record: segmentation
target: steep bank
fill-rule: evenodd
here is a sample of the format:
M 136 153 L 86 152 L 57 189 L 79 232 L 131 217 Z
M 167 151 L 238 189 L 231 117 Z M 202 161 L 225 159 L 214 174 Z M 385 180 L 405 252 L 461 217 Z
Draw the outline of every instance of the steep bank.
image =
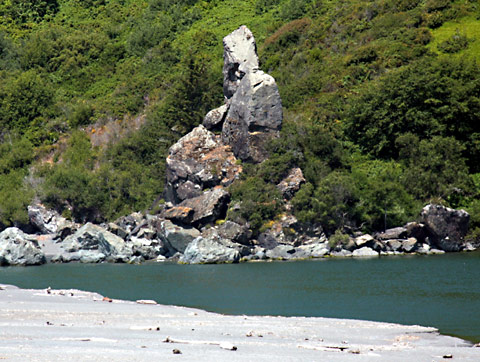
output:
M 10 286 L 2 286 L 0 292 L 0 322 L 4 327 L 0 333 L 0 356 L 13 360 L 27 360 L 50 361 L 63 360 L 67 357 L 78 360 L 126 360 L 179 359 L 201 361 L 221 360 L 244 361 L 250 360 L 267 361 L 277 360 L 280 355 L 284 361 L 326 359 L 334 361 L 364 361 L 376 358 L 389 361 L 453 359 L 459 360 L 474 361 L 480 357 L 480 350 L 459 339 L 441 335 L 433 328 L 361 321 L 317 318 L 252 317 L 220 315 L 193 309 L 156 305 L 149 305 L 149 301 L 128 302 L 108 299 L 97 294 L 72 290 L 23 290 Z

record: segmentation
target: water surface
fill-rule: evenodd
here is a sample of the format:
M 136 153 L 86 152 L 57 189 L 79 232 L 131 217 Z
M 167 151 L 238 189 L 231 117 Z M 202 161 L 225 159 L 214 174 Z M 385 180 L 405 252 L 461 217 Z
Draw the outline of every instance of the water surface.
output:
M 302 316 L 312 316 L 359 319 L 438 327 L 442 333 L 454 335 L 480 343 L 480 253 L 454 253 L 435 256 L 409 256 L 368 259 L 325 259 L 313 261 L 238 264 L 234 265 L 193 265 L 159 264 L 130 265 L 122 264 L 50 264 L 38 267 L 12 267 L 0 269 L 0 283 L 16 285 L 23 288 L 73 288 L 97 292 L 110 297 L 129 300 L 144 299 L 153 299 L 162 304 L 182 305 L 228 314 Z

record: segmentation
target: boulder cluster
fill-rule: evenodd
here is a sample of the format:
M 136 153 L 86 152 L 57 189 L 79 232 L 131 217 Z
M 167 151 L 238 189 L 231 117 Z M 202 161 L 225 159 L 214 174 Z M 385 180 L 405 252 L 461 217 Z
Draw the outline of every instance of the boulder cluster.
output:
M 287 213 L 266 227 L 265 231 L 254 237 L 248 226 L 225 220 L 228 207 L 232 208 L 227 187 L 237 179 L 242 171 L 242 162 L 260 163 L 268 158 L 266 143 L 279 135 L 282 123 L 282 106 L 278 88 L 273 78 L 260 70 L 254 36 L 247 27 L 242 26 L 224 38 L 223 88 L 225 103 L 207 114 L 203 122 L 171 147 L 166 161 L 167 171 L 165 193 L 166 202 L 156 215 L 136 213 L 121 218 L 112 223 L 99 225 L 89 223 L 82 225 L 71 222 L 40 204 L 31 205 L 28 209 L 31 226 L 36 232 L 28 235 L 18 228 L 9 228 L 0 233 L 0 265 L 35 265 L 47 262 L 121 262 L 136 263 L 148 260 L 162 261 L 169 260 L 184 263 L 231 263 L 240 261 L 276 259 L 284 260 L 314 258 L 329 256 L 351 256 L 358 257 L 414 253 L 427 254 L 451 251 L 472 250 L 475 246 L 464 242 L 468 227 L 469 214 L 462 210 L 458 211 L 437 205 L 428 205 L 422 210 L 421 221 L 372 235 L 335 235 L 328 239 L 320 226 L 302 226 L 293 215 Z M 287 204 L 305 181 L 300 168 L 293 168 L 277 187 Z
M 160 261 L 173 261 L 183 263 L 233 263 L 241 261 L 268 260 L 289 260 L 328 257 L 371 257 L 411 253 L 422 254 L 440 254 L 446 251 L 471 251 L 476 247 L 464 241 L 469 219 L 469 214 L 462 210 L 454 210 L 438 205 L 428 205 L 423 209 L 420 222 L 415 222 L 372 235 L 367 234 L 340 238 L 333 237 L 329 239 L 319 230 L 305 230 L 296 233 L 295 228 L 299 227 L 295 217 L 285 216 L 256 239 L 252 239 L 251 231 L 245 226 L 229 221 L 214 226 L 198 229 L 190 225 L 183 224 L 155 215 L 135 213 L 121 218 L 112 223 L 100 225 L 89 223 L 82 225 L 69 222 L 55 212 L 40 205 L 29 206 L 30 223 L 37 229 L 36 234 L 27 234 L 15 227 L 8 228 L 0 233 L 0 265 L 39 265 L 47 262 L 60 263 L 72 262 L 93 263 L 106 262 L 139 263 L 147 260 Z

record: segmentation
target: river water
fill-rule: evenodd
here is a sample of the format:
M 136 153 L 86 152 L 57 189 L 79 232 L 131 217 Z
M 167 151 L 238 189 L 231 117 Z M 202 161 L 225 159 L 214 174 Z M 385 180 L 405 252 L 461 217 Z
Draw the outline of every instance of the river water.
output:
M 413 324 L 437 327 L 442 333 L 453 335 L 476 342 L 480 342 L 480 252 L 470 253 L 456 253 L 434 256 L 405 256 L 368 259 L 328 259 L 293 262 L 252 263 L 229 265 L 202 265 L 152 264 L 135 265 L 117 264 L 52 264 L 36 267 L 9 267 L 0 269 L 0 283 L 16 285 L 23 288 L 73 288 L 97 292 L 108 297 L 128 300 L 153 299 L 160 303 L 193 307 L 226 314 L 309 316 L 344 318 Z

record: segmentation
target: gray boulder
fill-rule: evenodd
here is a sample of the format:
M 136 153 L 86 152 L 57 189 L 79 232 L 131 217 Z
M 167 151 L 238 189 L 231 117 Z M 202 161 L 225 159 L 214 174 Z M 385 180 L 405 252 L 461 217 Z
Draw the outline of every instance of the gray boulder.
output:
M 374 257 L 379 256 L 379 253 L 376 251 L 368 247 L 362 247 L 362 248 L 354 250 L 352 254 L 353 257 Z
M 256 43 L 253 34 L 247 27 L 243 25 L 223 39 L 224 53 L 224 60 L 223 73 L 224 81 L 223 83 L 224 95 L 226 99 L 230 99 L 235 93 L 244 75 L 259 67 L 259 63 L 256 48 Z
M 376 234 L 376 238 L 380 240 L 399 239 L 405 238 L 407 234 L 407 228 L 403 227 L 398 227 L 394 228 L 388 229 L 384 232 Z
M 268 233 L 261 233 L 258 238 L 257 243 L 260 247 L 266 250 L 271 250 L 277 247 L 279 244 L 276 239 L 272 234 Z
M 279 245 L 274 248 L 266 251 L 266 255 L 268 259 L 287 260 L 292 259 L 296 256 L 293 255 L 297 252 L 296 251 L 295 247 L 287 245 Z
M 57 212 L 50 210 L 46 209 L 43 205 L 39 204 L 29 205 L 27 209 L 30 223 L 34 226 L 43 234 L 55 234 L 57 231 L 57 223 L 61 217 Z
M 396 239 L 392 239 L 390 240 L 385 240 L 384 243 L 389 251 L 397 251 L 401 249 L 402 247 L 402 240 Z
M 119 236 L 124 237 L 122 236 L 125 231 L 128 235 L 142 223 L 145 221 L 144 217 L 141 213 L 137 212 L 136 212 L 129 215 L 121 217 L 114 222 L 113 224 L 114 224 L 119 228 L 123 230 L 119 232 Z M 116 234 L 117 234 L 118 229 L 114 227 L 113 226 L 112 232 Z
M 245 75 L 241 81 L 237 90 L 230 101 L 230 108 L 223 125 L 222 134 L 222 141 L 231 146 L 236 157 L 244 161 L 248 161 L 258 163 L 264 161 L 268 156 L 265 146 L 267 142 L 271 139 L 279 136 L 279 132 L 281 128 L 283 116 L 282 105 L 280 95 L 275 80 L 269 75 L 259 70 L 253 70 Z
M 359 247 L 370 245 L 374 240 L 372 236 L 368 234 L 365 234 L 355 238 L 354 241 L 356 246 Z
M 402 244 L 401 249 L 406 252 L 414 252 L 417 248 L 418 247 L 416 238 L 409 238 L 405 240 L 402 240 Z
M 43 234 L 57 234 L 62 238 L 67 236 L 71 234 L 76 231 L 79 227 L 79 225 L 75 223 L 70 221 L 63 217 L 56 211 L 47 209 L 46 207 L 41 204 L 34 204 L 27 207 L 30 224 L 32 225 Z
M 240 258 L 240 254 L 236 246 L 236 245 L 225 239 L 218 237 L 218 235 L 213 235 L 209 237 L 201 236 L 192 241 L 185 250 L 184 254 L 178 262 L 190 264 L 201 264 L 224 263 L 233 263 L 238 262 Z
M 231 240 L 232 242 L 248 246 L 251 245 L 250 240 L 252 232 L 244 225 L 240 225 L 231 221 L 227 221 L 221 225 L 217 229 L 219 235 L 224 239 Z
M 218 185 L 227 186 L 233 182 L 242 170 L 241 166 L 237 164 L 237 160 L 230 147 L 221 143 L 220 137 L 207 130 L 202 124 L 183 137 L 175 144 L 170 148 L 166 163 L 166 183 L 165 194 L 166 200 L 174 204 L 178 204 L 187 199 L 194 198 L 200 196 L 204 190 Z
M 195 239 L 200 236 L 200 231 L 192 227 L 181 227 L 172 223 L 171 221 L 165 220 L 158 223 L 158 230 L 163 236 L 163 240 L 166 246 L 169 250 L 169 254 L 173 255 L 177 252 L 183 253 L 189 244 Z
M 6 229 L 0 233 L 0 266 L 9 265 L 37 265 L 44 264 L 46 260 L 45 256 L 34 237 L 23 233 L 20 229 L 13 227 Z
M 330 256 L 335 257 L 352 257 L 353 255 L 353 253 L 351 251 L 343 249 L 342 249 L 338 251 L 335 250 L 330 252 Z
M 202 125 L 207 129 L 210 131 L 221 131 L 223 124 L 224 121 L 228 111 L 228 106 L 229 105 L 226 104 L 222 105 L 222 106 L 208 112 L 206 116 L 204 118 Z
M 118 259 L 123 260 L 131 256 L 132 252 L 123 239 L 116 235 L 97 225 L 91 223 L 87 223 L 79 229 L 76 233 L 65 238 L 61 244 L 66 253 L 79 253 L 81 262 L 99 262 L 108 259 L 114 261 Z
M 460 251 L 464 246 L 464 238 L 468 230 L 470 216 L 465 210 L 456 210 L 439 205 L 429 204 L 423 208 L 421 215 L 423 222 L 433 236 L 435 244 L 441 249 L 447 251 Z
M 218 186 L 208 191 L 206 191 L 201 195 L 197 197 L 185 200 L 179 204 L 179 207 L 193 210 L 193 216 L 191 219 L 191 224 L 197 227 L 201 227 L 214 222 L 218 219 L 224 219 L 228 208 L 228 204 L 230 200 L 230 195 L 222 186 Z
M 302 254 L 300 255 L 305 255 L 305 258 L 320 258 L 325 256 L 329 254 L 330 250 L 328 243 L 320 243 L 316 244 L 312 244 L 299 246 L 297 249 L 297 253 Z
M 132 250 L 133 256 L 137 257 L 141 257 L 146 260 L 156 259 L 160 256 L 166 255 L 169 251 L 163 240 L 138 237 L 131 237 L 129 243 Z
M 189 207 L 179 206 L 174 206 L 174 207 L 164 210 L 161 215 L 164 218 L 172 221 L 175 223 L 187 224 L 191 223 L 192 220 L 194 215 L 194 211 L 193 209 Z

